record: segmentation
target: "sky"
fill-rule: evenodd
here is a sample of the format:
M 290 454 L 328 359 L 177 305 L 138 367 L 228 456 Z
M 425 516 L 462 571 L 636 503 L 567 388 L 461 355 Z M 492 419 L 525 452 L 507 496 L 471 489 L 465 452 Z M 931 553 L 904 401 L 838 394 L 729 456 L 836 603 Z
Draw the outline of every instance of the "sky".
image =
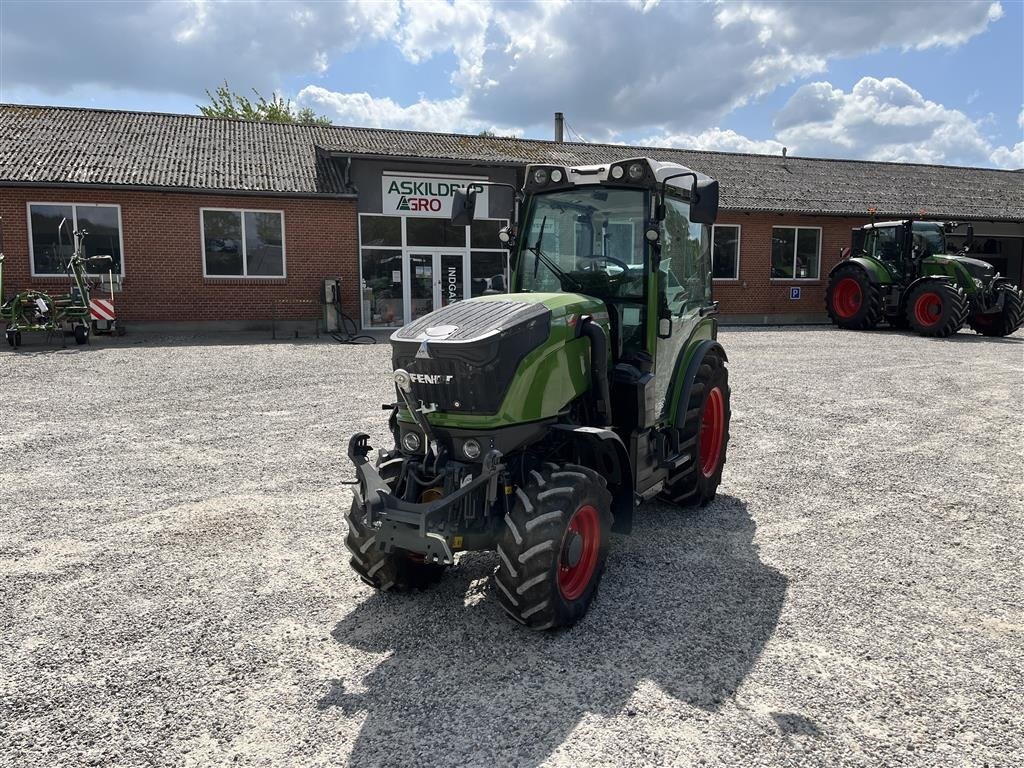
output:
M 500 2 L 485 0 L 353 0 L 345 2 L 170 0 L 128 2 L 0 0 L 0 102 L 193 113 L 225 79 L 237 93 L 279 93 L 343 125 L 552 138 L 554 111 L 565 113 L 567 139 L 730 151 L 832 157 L 1024 169 L 1024 0 L 857 2 L 671 2 L 652 0 L 594 3 L 563 0 Z

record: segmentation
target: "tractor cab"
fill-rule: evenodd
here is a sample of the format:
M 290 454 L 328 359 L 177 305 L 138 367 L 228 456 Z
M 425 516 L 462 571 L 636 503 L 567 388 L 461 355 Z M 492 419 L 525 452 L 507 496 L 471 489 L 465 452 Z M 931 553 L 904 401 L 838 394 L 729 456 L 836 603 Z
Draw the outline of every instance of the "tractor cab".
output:
M 607 165 L 572 168 L 529 166 L 525 189 L 527 205 L 519 236 L 512 290 L 525 293 L 550 292 L 575 293 L 601 300 L 607 313 L 612 366 L 631 366 L 642 373 L 653 373 L 655 410 L 640 416 L 640 421 L 652 422 L 669 411 L 670 385 L 679 354 L 701 319 L 715 308 L 711 298 L 710 227 L 717 213 L 717 182 L 680 166 L 641 158 Z

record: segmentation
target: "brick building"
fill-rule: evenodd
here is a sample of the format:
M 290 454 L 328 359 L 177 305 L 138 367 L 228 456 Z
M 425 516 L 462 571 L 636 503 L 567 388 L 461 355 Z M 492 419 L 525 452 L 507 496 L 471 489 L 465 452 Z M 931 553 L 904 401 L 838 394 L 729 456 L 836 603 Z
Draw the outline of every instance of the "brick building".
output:
M 826 277 L 850 239 L 850 229 L 868 221 L 870 208 L 880 218 L 924 217 L 973 222 L 978 254 L 1021 283 L 1024 244 L 1024 173 L 984 169 L 798 158 L 356 128 L 264 124 L 191 116 L 0 104 L 0 208 L 5 234 L 5 293 L 25 288 L 58 289 L 67 284 L 59 265 L 67 247 L 56 231 L 61 218 L 89 231 L 87 251 L 113 255 L 121 286 L 116 304 L 129 323 L 183 323 L 232 328 L 263 326 L 275 312 L 292 318 L 320 312 L 315 303 L 325 278 L 340 278 L 343 309 L 364 328 L 393 328 L 443 303 L 476 294 L 478 285 L 504 270 L 505 257 L 495 233 L 511 212 L 511 194 L 501 187 L 483 189 L 474 226 L 458 229 L 449 225 L 450 191 L 484 180 L 520 184 L 527 163 L 589 164 L 643 155 L 683 164 L 720 180 L 721 208 L 713 239 L 715 293 L 727 321 L 758 322 L 822 321 Z

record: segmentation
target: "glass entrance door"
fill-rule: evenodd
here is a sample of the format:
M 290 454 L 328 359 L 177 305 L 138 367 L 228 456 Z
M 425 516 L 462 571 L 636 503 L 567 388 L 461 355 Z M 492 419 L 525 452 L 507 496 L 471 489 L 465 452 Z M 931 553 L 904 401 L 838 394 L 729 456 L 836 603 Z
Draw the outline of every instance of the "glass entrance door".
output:
M 408 259 L 409 281 L 409 320 L 415 320 L 435 309 L 461 300 L 467 297 L 466 284 L 468 253 L 450 250 L 427 252 L 420 250 L 409 251 Z
M 413 321 L 435 309 L 436 285 L 433 254 L 413 253 L 409 255 L 410 312 L 409 317 Z

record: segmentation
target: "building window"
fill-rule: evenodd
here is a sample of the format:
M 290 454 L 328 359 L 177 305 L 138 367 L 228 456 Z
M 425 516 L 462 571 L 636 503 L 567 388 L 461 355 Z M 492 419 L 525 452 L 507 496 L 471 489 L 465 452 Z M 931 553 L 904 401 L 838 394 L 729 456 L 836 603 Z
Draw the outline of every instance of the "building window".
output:
M 738 279 L 738 271 L 740 247 L 740 227 L 736 225 L 714 225 L 712 243 L 712 271 L 714 279 L 727 280 L 733 280 Z
M 798 279 L 817 280 L 819 276 L 821 229 L 810 227 L 772 227 L 772 257 L 771 278 L 776 279 Z
M 204 277 L 239 277 L 276 278 L 285 277 L 285 245 L 283 211 L 216 209 L 201 209 L 203 243 Z
M 449 219 L 359 214 L 361 315 L 363 328 L 387 328 L 398 327 L 433 309 L 473 296 L 508 292 L 508 253 L 497 234 L 509 222 L 499 219 L 477 219 L 470 227 L 450 225 Z
M 116 205 L 61 203 L 28 203 L 30 261 L 32 276 L 47 276 L 66 275 L 66 267 L 73 252 L 74 244 L 73 232 L 80 229 L 86 232 L 83 243 L 84 255 L 88 257 L 109 255 L 112 260 L 84 264 L 85 272 L 92 274 L 105 274 L 111 269 L 116 274 L 123 274 L 123 244 L 120 207 Z M 61 221 L 66 221 L 62 230 Z

